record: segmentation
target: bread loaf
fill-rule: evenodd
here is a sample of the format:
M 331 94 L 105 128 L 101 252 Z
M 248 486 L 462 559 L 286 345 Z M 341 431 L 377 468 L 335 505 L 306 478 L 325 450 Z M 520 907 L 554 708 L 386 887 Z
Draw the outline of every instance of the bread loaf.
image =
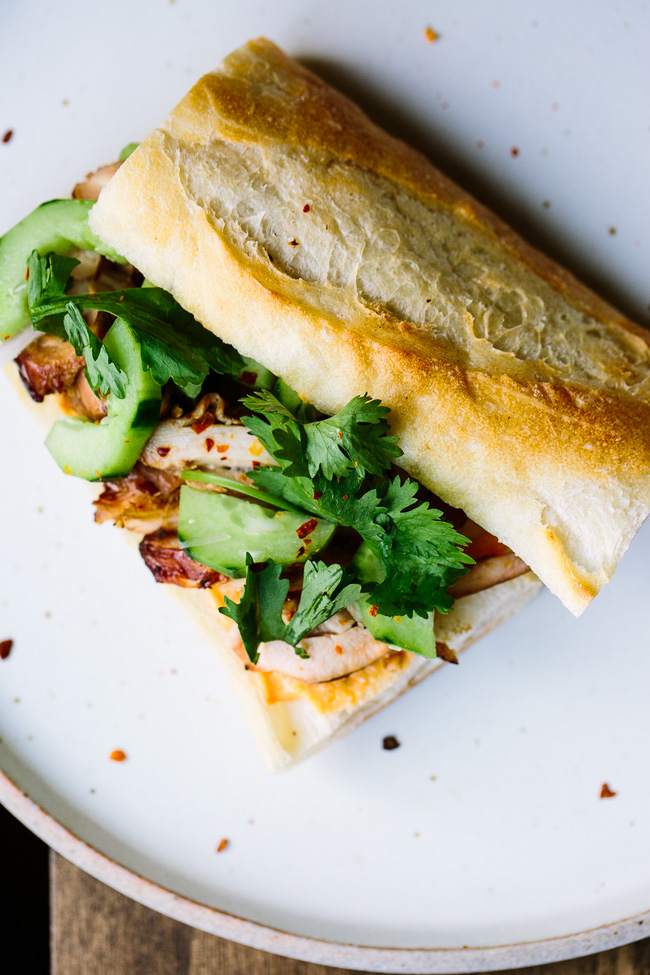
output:
M 420 154 L 381 130 L 347 99 L 262 38 L 244 45 L 199 82 L 113 177 L 90 215 L 93 230 L 227 342 L 263 363 L 324 412 L 334 413 L 356 394 L 368 393 L 390 406 L 392 431 L 399 435 L 404 469 L 512 548 L 574 613 L 579 614 L 607 580 L 650 509 L 650 351 L 647 334 L 522 240 L 500 220 L 445 177 Z

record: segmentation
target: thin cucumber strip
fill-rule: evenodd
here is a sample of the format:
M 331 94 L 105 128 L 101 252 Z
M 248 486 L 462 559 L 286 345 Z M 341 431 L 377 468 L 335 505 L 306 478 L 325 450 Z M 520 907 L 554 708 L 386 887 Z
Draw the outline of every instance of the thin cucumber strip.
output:
M 300 510 L 281 499 L 270 495 L 264 491 L 219 475 L 196 470 L 182 470 L 181 477 L 186 480 L 193 480 L 218 485 L 237 493 L 248 496 L 269 505 L 283 510 L 300 513 Z M 305 514 L 305 518 L 309 516 Z
M 127 262 L 92 232 L 88 223 L 88 214 L 94 201 L 66 199 L 49 201 L 40 206 L 0 238 L 0 341 L 6 341 L 30 325 L 27 303 L 26 272 L 29 256 L 34 249 L 42 255 L 51 252 L 63 255 L 77 248 L 95 251 L 118 263 Z

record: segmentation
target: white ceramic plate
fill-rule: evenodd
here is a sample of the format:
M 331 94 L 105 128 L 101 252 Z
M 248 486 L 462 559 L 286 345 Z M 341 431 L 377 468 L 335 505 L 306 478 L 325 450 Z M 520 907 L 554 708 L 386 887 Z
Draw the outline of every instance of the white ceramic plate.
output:
M 613 581 L 579 622 L 548 594 L 440 673 L 323 754 L 286 776 L 268 778 L 218 664 L 114 529 L 94 526 L 87 488 L 60 475 L 41 444 L 42 435 L 0 375 L 2 556 L 0 563 L 0 639 L 14 639 L 12 655 L 0 664 L 0 797 L 55 847 L 119 889 L 187 922 L 264 948 L 328 963 L 385 971 L 465 971 L 544 962 L 641 937 L 650 903 L 650 780 L 647 775 L 650 667 L 649 530 L 641 531 Z M 0 10 L 0 130 L 14 129 L 12 141 L 0 144 L 0 231 L 45 199 L 67 194 L 78 177 L 150 131 L 198 76 L 248 37 L 265 33 L 353 95 L 392 130 L 405 135 L 637 318 L 648 322 L 650 118 L 647 111 L 649 10 L 645 4 L 458 2 L 211 2 L 115 1 L 95 19 L 86 4 L 5 1 Z M 390 732 L 403 743 L 397 751 L 382 751 L 381 739 Z M 119 747 L 129 760 L 117 765 L 107 757 Z M 424 40 L 428 24 L 441 34 L 434 44 Z M 599 799 L 604 781 L 618 794 Z M 214 852 L 222 837 L 231 841 L 225 853 Z

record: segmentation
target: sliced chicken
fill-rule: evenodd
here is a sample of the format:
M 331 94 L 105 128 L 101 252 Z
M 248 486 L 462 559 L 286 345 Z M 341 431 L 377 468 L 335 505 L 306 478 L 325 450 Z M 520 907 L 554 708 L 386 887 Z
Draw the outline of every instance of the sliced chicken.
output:
M 208 588 L 217 583 L 225 581 L 226 577 L 194 560 L 180 546 L 178 535 L 174 532 L 161 529 L 145 536 L 140 544 L 139 549 L 145 563 L 152 573 L 157 582 L 172 584 L 186 588 Z
M 143 534 L 147 534 L 162 528 L 177 529 L 180 480 L 171 473 L 148 468 L 139 461 L 128 476 L 107 482 L 103 492 L 94 503 L 96 508 L 95 521 L 100 523 L 111 520 L 118 526 Z
M 272 459 L 257 439 L 238 421 L 227 415 L 225 401 L 215 392 L 203 397 L 193 412 L 180 418 L 165 420 L 158 424 L 143 451 L 142 460 L 149 466 L 176 471 L 196 467 L 216 471 L 227 469 L 250 470 L 260 465 L 273 464 Z
M 96 201 L 99 195 L 122 164 L 121 162 L 114 162 L 114 163 L 103 166 L 93 172 L 88 173 L 85 180 L 78 183 L 74 188 L 72 194 L 74 199 L 92 200 Z
M 511 553 L 483 559 L 472 566 L 467 574 L 460 579 L 449 589 L 449 593 L 456 599 L 479 592 L 523 574 L 530 569 L 522 559 Z
M 387 644 L 376 640 L 364 626 L 353 624 L 347 626 L 346 620 L 346 628 L 341 631 L 310 635 L 300 641 L 300 645 L 309 655 L 308 660 L 296 654 L 293 648 L 283 641 L 274 641 L 262 644 L 259 649 L 260 655 L 256 669 L 264 671 L 275 671 L 311 683 L 330 681 L 357 671 L 377 660 L 389 650 Z
M 33 400 L 40 403 L 47 394 L 60 393 L 74 385 L 80 372 L 85 368 L 85 359 L 81 356 L 77 356 L 71 344 L 65 340 L 53 335 L 43 334 L 32 341 L 17 357 L 15 361 L 19 369 L 21 378 Z
M 82 369 L 73 385 L 62 393 L 59 401 L 62 409 L 68 415 L 80 417 L 96 423 L 107 415 L 106 397 L 97 395 L 92 389 L 86 378 L 85 371 Z

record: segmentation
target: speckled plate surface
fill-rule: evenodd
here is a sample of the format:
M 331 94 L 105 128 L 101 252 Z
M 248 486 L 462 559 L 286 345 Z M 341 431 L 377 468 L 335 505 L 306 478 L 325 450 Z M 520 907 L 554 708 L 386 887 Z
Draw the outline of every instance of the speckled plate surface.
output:
M 94 526 L 87 485 L 61 476 L 42 445 L 43 433 L 0 374 L 2 556 L 0 572 L 0 640 L 14 640 L 11 654 L 0 662 L 0 799 L 60 851 L 105 881 L 168 914 L 239 941 L 317 961 L 381 971 L 467 971 L 523 965 L 579 954 L 643 936 L 650 907 L 650 781 L 646 773 L 650 720 L 649 525 L 636 538 L 613 581 L 578 622 L 547 593 L 507 624 L 347 738 L 288 775 L 268 778 L 218 662 L 114 529 Z M 0 147 L 0 232 L 45 199 L 67 194 L 78 177 L 148 132 L 201 73 L 250 36 L 265 33 L 356 98 L 388 129 L 401 133 L 640 321 L 648 321 L 650 118 L 647 111 L 649 14 L 645 4 L 536 3 L 310 2 L 114 2 L 91 37 L 85 5 L 5 2 L 0 9 L 0 134 L 14 132 Z M 401 748 L 382 751 L 385 734 L 397 735 Z M 123 763 L 108 760 L 114 748 L 127 753 Z M 434 43 L 424 37 L 427 25 L 440 34 Z M 604 782 L 616 795 L 600 799 Z

